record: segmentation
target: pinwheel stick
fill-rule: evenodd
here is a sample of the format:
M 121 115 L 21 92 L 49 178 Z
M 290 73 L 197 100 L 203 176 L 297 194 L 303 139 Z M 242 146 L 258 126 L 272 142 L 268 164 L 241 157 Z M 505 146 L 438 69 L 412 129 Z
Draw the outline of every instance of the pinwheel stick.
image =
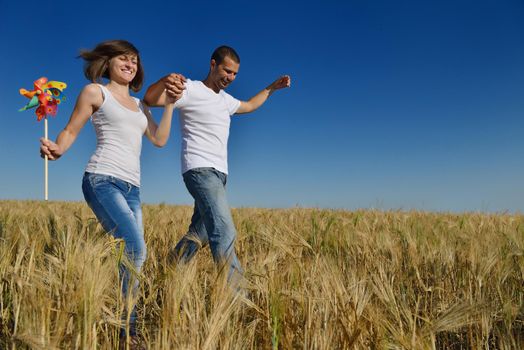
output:
M 48 157 L 49 156 L 45 155 L 44 160 L 44 195 L 45 201 L 48 201 Z M 47 141 L 48 137 L 48 121 L 46 116 L 44 119 L 44 137 Z

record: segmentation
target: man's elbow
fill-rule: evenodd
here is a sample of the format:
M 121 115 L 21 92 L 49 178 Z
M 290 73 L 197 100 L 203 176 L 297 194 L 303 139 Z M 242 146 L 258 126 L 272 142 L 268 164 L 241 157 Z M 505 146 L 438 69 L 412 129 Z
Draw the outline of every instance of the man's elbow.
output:
M 239 108 L 236 113 L 239 114 L 244 114 L 252 112 L 254 110 L 251 103 L 249 102 L 242 102 Z

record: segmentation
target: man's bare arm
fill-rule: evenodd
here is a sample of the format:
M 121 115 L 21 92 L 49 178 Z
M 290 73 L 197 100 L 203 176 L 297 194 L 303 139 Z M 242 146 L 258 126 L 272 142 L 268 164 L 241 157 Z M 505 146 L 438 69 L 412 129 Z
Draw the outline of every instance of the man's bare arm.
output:
M 254 96 L 248 101 L 241 101 L 240 106 L 235 114 L 240 114 L 249 113 L 254 111 L 264 104 L 271 94 L 277 90 L 284 88 L 290 87 L 291 83 L 291 79 L 288 75 L 284 75 L 276 80 L 274 82 Z

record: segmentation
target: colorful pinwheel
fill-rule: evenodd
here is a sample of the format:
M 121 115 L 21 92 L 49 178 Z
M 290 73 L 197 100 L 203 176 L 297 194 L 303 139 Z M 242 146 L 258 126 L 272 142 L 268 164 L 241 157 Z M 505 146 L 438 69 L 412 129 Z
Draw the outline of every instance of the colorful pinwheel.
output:
M 65 83 L 56 81 L 48 81 L 44 76 L 34 82 L 34 89 L 30 91 L 22 88 L 19 90 L 20 94 L 30 99 L 29 103 L 18 111 L 24 111 L 32 108 L 37 107 L 35 112 L 38 121 L 44 119 L 45 121 L 44 138 L 48 139 L 48 132 L 47 115 L 55 116 L 57 112 L 57 106 L 66 99 L 62 92 L 67 86 Z M 47 202 L 48 199 L 48 157 L 45 155 L 44 172 L 44 197 Z
M 20 94 L 30 99 L 29 103 L 18 111 L 24 111 L 32 108 L 37 107 L 35 113 L 39 121 L 49 115 L 55 116 L 57 111 L 57 105 L 64 101 L 66 97 L 61 93 L 67 86 L 65 83 L 56 81 L 47 81 L 48 78 L 42 77 L 34 82 L 34 89 L 30 91 L 22 88 L 20 90 Z

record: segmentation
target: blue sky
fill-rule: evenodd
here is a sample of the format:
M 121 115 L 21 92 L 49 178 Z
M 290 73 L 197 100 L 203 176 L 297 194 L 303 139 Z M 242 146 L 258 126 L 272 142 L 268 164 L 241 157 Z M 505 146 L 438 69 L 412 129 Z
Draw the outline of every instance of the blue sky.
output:
M 256 113 L 233 118 L 229 146 L 229 198 L 233 207 L 294 207 L 408 209 L 439 211 L 524 211 L 524 25 L 524 2 L 518 0 L 463 1 L 459 0 L 377 0 L 305 2 L 301 1 L 228 2 L 198 1 L 116 1 L 102 6 L 87 2 L 56 1 L 49 3 L 0 0 L 0 49 L 1 105 L 0 149 L 4 151 L 0 177 L 0 199 L 43 199 L 43 163 L 38 154 L 38 139 L 43 133 L 43 122 L 38 123 L 32 111 L 17 112 L 27 101 L 17 93 L 20 87 L 30 88 L 39 76 L 67 82 L 68 101 L 59 108 L 58 117 L 50 119 L 49 132 L 53 140 L 68 121 L 77 95 L 85 84 L 81 60 L 76 58 L 80 49 L 93 47 L 102 40 L 126 38 L 140 49 L 148 85 L 170 72 L 180 72 L 193 79 L 205 79 L 212 50 L 223 43 L 235 47 L 241 56 L 240 75 L 227 91 L 239 99 L 248 99 L 283 73 L 292 76 L 292 88 L 277 93 Z M 142 154 L 142 201 L 148 203 L 193 204 L 181 180 L 179 160 L 180 134 L 176 122 L 167 147 L 158 150 L 145 139 Z M 51 200 L 83 200 L 80 185 L 84 168 L 95 147 L 95 135 L 89 122 L 65 157 L 50 165 L 49 195 Z M 158 121 L 162 109 L 153 111 Z M 145 88 L 136 95 L 142 98 Z

